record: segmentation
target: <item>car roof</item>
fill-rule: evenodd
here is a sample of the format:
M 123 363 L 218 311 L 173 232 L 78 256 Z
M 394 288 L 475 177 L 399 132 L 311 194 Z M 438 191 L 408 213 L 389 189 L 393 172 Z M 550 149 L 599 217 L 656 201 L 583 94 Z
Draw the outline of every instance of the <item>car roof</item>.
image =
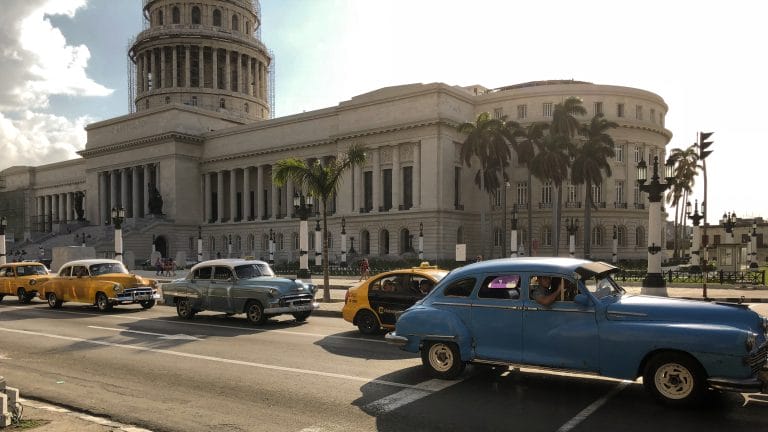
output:
M 217 259 L 205 261 L 198 263 L 191 268 L 192 271 L 199 267 L 206 266 L 219 266 L 232 267 L 240 265 L 250 264 L 265 265 L 269 265 L 267 262 L 259 260 L 252 260 L 240 259 L 229 258 L 225 259 Z
M 22 261 L 24 262 L 19 262 L 7 263 L 0 265 L 0 267 L 16 267 L 21 266 L 38 265 L 45 266 L 42 263 L 34 261 Z
M 446 269 L 441 269 L 432 266 L 428 267 L 416 267 L 397 269 L 377 274 L 375 277 L 384 277 L 389 276 L 395 274 L 411 274 L 428 275 L 433 276 L 440 274 L 446 274 L 450 271 Z
M 122 262 L 117 260 L 107 259 L 85 259 L 81 260 L 75 260 L 65 263 L 62 267 L 73 265 L 78 265 L 89 266 L 95 264 L 104 264 L 106 263 L 113 264 L 117 263 L 122 264 Z
M 598 274 L 615 271 L 617 268 L 606 263 L 587 260 L 583 259 L 562 257 L 523 257 L 519 258 L 505 258 L 482 261 L 464 266 L 454 270 L 454 274 L 466 274 L 490 271 L 498 271 L 501 267 L 505 271 L 515 271 L 537 273 L 552 273 L 571 274 L 575 272 L 579 273 L 583 277 L 588 277 Z

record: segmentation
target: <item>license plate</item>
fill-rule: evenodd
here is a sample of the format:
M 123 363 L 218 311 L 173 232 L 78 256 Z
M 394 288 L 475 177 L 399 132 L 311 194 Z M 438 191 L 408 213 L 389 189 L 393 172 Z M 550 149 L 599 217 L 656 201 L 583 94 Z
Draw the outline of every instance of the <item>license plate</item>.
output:
M 134 298 L 134 300 L 138 301 L 142 301 L 149 300 L 150 298 L 150 296 L 148 295 L 136 295 Z
M 305 304 L 307 305 L 302 305 L 294 306 L 294 309 L 298 311 L 304 311 L 313 309 L 311 304 Z

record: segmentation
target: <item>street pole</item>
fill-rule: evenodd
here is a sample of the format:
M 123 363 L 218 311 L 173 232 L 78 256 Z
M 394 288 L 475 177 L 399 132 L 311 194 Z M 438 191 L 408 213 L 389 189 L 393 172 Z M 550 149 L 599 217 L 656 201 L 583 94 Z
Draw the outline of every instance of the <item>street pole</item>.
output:
M 569 236 L 569 254 L 571 258 L 575 257 L 575 237 L 578 230 L 578 218 L 569 218 L 571 219 L 566 218 L 566 229 Z
M 7 226 L 7 220 L 5 216 L 1 216 L 0 219 L 0 264 L 6 264 L 6 233 L 5 233 Z
M 517 224 L 518 222 L 516 208 L 516 204 L 513 204 L 511 217 L 510 236 L 510 258 L 518 258 L 518 240 L 517 236 L 518 232 Z
M 419 251 L 418 253 L 419 259 L 421 262 L 424 258 L 424 239 L 423 228 L 423 224 L 421 221 L 419 224 L 419 235 L 418 244 Z
M 701 253 L 700 249 L 701 247 L 700 222 L 703 217 L 698 210 L 698 200 L 695 200 L 695 208 L 693 213 L 691 213 L 691 205 L 689 201 L 686 205 L 686 216 L 692 221 L 693 229 L 693 238 L 691 246 L 691 266 L 692 270 L 700 269 L 701 261 L 700 257 Z
M 647 275 L 643 282 L 641 293 L 654 295 L 667 296 L 666 282 L 661 272 L 661 260 L 662 242 L 661 231 L 662 223 L 661 216 L 662 206 L 661 202 L 663 197 L 664 191 L 671 187 L 674 180 L 674 162 L 670 157 L 664 165 L 664 175 L 666 182 L 661 184 L 658 172 L 658 155 L 653 160 L 653 175 L 649 184 L 645 184 L 647 180 L 647 165 L 643 159 L 637 166 L 637 181 L 641 191 L 648 193 L 649 205 L 649 227 L 648 266 Z
M 228 258 L 231 258 L 232 256 L 232 237 L 230 233 L 228 236 L 228 246 L 227 244 L 228 252 Z
M 753 222 L 752 226 L 752 230 L 750 242 L 751 248 L 749 269 L 755 269 L 759 267 L 757 256 L 757 232 L 756 234 L 757 223 Z
M 114 227 L 115 260 L 123 262 L 123 249 L 122 228 L 122 224 L 125 218 L 125 209 L 121 207 L 119 208 L 112 208 L 111 214 Z
M 297 278 L 302 279 L 307 279 L 311 278 L 308 261 L 308 224 L 307 220 L 311 213 L 314 201 L 312 196 L 306 196 L 295 193 L 293 199 L 294 208 L 295 210 L 294 214 L 298 216 L 300 220 L 299 235 L 299 270 L 297 274 Z
M 202 262 L 203 248 L 203 242 L 201 230 L 201 226 L 198 226 L 197 250 L 197 263 Z
M 613 227 L 612 248 L 612 263 L 615 264 L 617 263 L 617 252 L 618 244 L 617 231 L 617 227 L 615 224 Z
M 273 228 L 270 228 L 269 235 L 269 264 L 272 265 L 274 264 L 274 256 L 275 250 L 274 237 L 274 233 L 272 229 Z
M 315 266 L 322 266 L 322 234 L 320 226 L 320 221 L 318 218 L 317 221 L 315 231 Z
M 347 267 L 347 260 L 346 243 L 347 237 L 345 227 L 346 223 L 344 217 L 342 217 L 341 222 L 341 265 L 342 269 Z

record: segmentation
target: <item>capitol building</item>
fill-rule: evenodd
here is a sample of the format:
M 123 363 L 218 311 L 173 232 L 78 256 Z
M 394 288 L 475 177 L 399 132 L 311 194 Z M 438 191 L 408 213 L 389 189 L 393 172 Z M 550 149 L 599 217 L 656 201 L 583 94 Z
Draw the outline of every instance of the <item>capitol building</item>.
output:
M 554 186 L 534 179 L 529 185 L 527 169 L 512 158 L 509 184 L 493 198 L 479 191 L 473 180 L 476 167 L 467 167 L 459 157 L 464 137 L 455 126 L 475 120 L 482 111 L 523 124 L 551 120 L 554 106 L 572 96 L 581 98 L 588 114 L 579 120 L 586 122 L 599 112 L 620 126 L 609 131 L 615 143 L 615 156 L 610 162 L 613 175 L 591 189 L 598 209 L 592 211 L 592 233 L 583 233 L 584 185 L 563 184 L 563 218 L 579 218 L 578 246 L 591 234 L 593 258 L 611 260 L 613 229 L 617 231 L 619 259 L 646 259 L 649 212 L 646 194 L 638 190 L 635 165 L 641 160 L 664 159 L 671 132 L 664 127 L 668 107 L 661 97 L 647 90 L 569 80 L 538 81 L 493 88 L 435 83 L 402 85 L 372 90 L 327 108 L 274 118 L 273 54 L 260 39 L 261 17 L 257 0 L 143 0 L 146 28 L 137 35 L 128 52 L 132 68 L 133 113 L 87 125 L 87 143 L 76 159 L 38 166 L 16 166 L 0 171 L 0 214 L 7 217 L 8 253 L 24 248 L 35 259 L 40 248 L 49 255 L 52 247 L 88 244 L 101 256 L 114 256 L 111 208 L 126 209 L 122 228 L 126 263 L 131 266 L 148 258 L 153 250 L 177 259 L 197 257 L 198 235 L 203 238 L 203 258 L 222 256 L 267 258 L 270 236 L 274 237 L 276 263 L 299 261 L 299 223 L 292 201 L 299 188 L 290 183 L 278 188 L 272 181 L 273 166 L 283 158 L 329 161 L 356 144 L 366 147 L 367 163 L 347 172 L 328 211 L 330 262 L 340 261 L 342 220 L 350 254 L 378 259 L 396 259 L 413 253 L 421 234 L 425 260 L 454 260 L 457 244 L 465 244 L 467 256 L 500 257 L 509 247 L 509 221 L 513 207 L 517 210 L 518 238 L 525 243 L 524 255 L 548 256 L 554 254 L 552 214 Z M 568 255 L 568 238 L 561 223 L 559 255 Z M 528 207 L 532 208 L 532 232 L 528 232 Z M 481 211 L 487 227 L 481 230 Z M 310 250 L 314 250 L 314 236 L 310 236 Z M 310 231 L 317 217 L 310 216 Z

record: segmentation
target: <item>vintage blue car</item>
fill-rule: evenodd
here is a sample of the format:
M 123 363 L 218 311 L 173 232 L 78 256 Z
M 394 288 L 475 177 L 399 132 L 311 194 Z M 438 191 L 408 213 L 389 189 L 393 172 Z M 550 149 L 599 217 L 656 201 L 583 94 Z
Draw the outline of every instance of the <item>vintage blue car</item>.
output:
M 567 258 L 516 258 L 485 261 L 465 266 L 450 273 L 424 299 L 405 311 L 397 321 L 395 331 L 386 335 L 387 341 L 411 352 L 420 352 L 423 364 L 433 376 L 446 379 L 456 378 L 468 363 L 505 367 L 512 365 L 571 371 L 628 380 L 642 377 L 644 386 L 660 401 L 673 405 L 692 404 L 699 401 L 709 388 L 747 393 L 767 392 L 768 388 L 768 321 L 744 305 L 707 302 L 628 294 L 609 276 L 618 269 L 606 263 Z
M 290 314 L 298 321 L 305 321 L 319 305 L 314 299 L 317 288 L 314 284 L 307 283 L 297 279 L 291 279 L 276 276 L 267 262 L 256 260 L 232 259 L 218 259 L 199 263 L 192 267 L 187 277 L 164 284 L 162 288 L 164 301 L 168 305 L 175 305 L 179 316 L 189 320 L 197 313 L 204 310 L 223 312 L 231 315 L 245 312 L 247 320 L 256 325 L 262 324 L 269 318 L 283 314 Z

